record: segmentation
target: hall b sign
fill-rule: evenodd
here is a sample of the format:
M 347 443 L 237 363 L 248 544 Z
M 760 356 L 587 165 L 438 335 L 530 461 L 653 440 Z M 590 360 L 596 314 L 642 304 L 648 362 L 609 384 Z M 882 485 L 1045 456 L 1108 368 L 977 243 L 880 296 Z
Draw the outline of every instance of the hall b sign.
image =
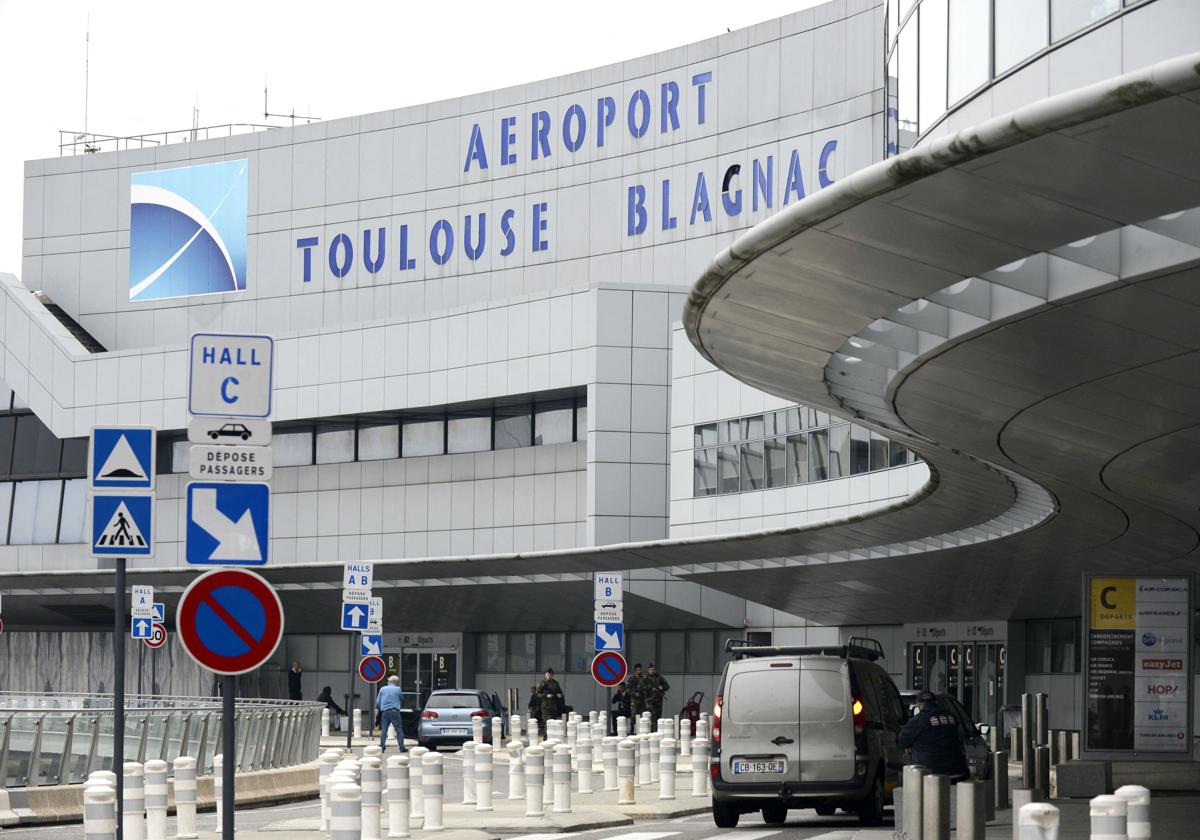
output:
M 1190 758 L 1194 699 L 1192 695 L 1193 579 L 1190 575 L 1163 577 L 1133 577 L 1085 575 L 1083 599 L 1086 609 L 1084 672 L 1085 704 L 1084 757 L 1107 758 Z

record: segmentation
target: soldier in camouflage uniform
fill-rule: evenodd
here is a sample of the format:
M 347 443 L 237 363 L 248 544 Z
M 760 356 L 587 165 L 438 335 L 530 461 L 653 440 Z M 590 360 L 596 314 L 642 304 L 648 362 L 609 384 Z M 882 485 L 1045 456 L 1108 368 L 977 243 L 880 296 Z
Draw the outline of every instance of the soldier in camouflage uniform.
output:
M 642 691 L 645 698 L 646 708 L 652 715 L 653 725 L 656 729 L 658 720 L 662 718 L 664 698 L 670 687 L 668 682 L 657 671 L 654 663 L 650 663 L 648 674 L 642 678 Z
M 636 663 L 633 667 L 633 674 L 627 678 L 627 692 L 630 699 L 631 719 L 631 732 L 637 733 L 636 721 L 646 708 L 645 699 L 642 687 L 642 683 L 645 677 L 642 673 L 642 663 Z
M 537 684 L 536 694 L 540 700 L 542 721 L 544 726 L 546 721 L 557 719 L 561 716 L 564 697 L 562 689 L 555 678 L 553 669 L 547 668 L 544 679 Z

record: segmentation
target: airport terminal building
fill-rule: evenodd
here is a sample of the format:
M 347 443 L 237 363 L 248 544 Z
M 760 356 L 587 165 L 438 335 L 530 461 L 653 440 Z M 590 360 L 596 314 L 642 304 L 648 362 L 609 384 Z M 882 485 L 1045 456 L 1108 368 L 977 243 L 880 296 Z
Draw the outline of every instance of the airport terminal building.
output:
M 1162 283 L 1200 258 L 1200 169 L 1180 147 L 1195 125 L 1200 85 L 1183 60 L 1200 42 L 1200 9 L 1188 0 L 839 0 L 659 54 L 507 89 L 309 125 L 26 162 L 22 276 L 0 275 L 3 409 L 0 413 L 0 582 L 7 631 L 0 635 L 0 673 L 14 690 L 97 691 L 110 686 L 111 577 L 86 544 L 86 437 L 94 424 L 149 423 L 159 427 L 155 558 L 130 563 L 131 581 L 154 583 L 171 609 L 195 571 L 184 562 L 188 335 L 204 331 L 258 333 L 275 337 L 271 558 L 262 573 L 278 587 L 289 620 L 275 673 L 300 660 L 307 699 L 329 684 L 342 696 L 351 655 L 338 623 L 341 563 L 371 559 L 384 603 L 385 654 L 408 690 L 468 686 L 527 694 L 540 671 L 555 667 L 575 707 L 603 707 L 606 695 L 590 680 L 592 572 L 624 571 L 629 662 L 656 663 L 672 685 L 665 708 L 675 711 L 697 690 L 712 698 L 727 638 L 821 645 L 864 634 L 879 639 L 900 686 L 948 691 L 989 724 L 1026 689 L 1050 692 L 1052 727 L 1082 726 L 1083 572 L 1155 575 L 1195 571 L 1198 548 L 1193 429 L 1200 413 L 1185 371 L 1196 332 L 1173 319 L 1149 348 L 1165 310 L 1104 295 L 1152 276 Z M 158 690 L 209 694 L 212 683 L 172 641 L 158 654 Z M 1164 367 L 1127 388 L 1065 394 L 1132 356 Z M 1128 145 L 1102 151 L 1138 169 L 1074 153 L 1092 131 Z M 1179 276 L 1163 295 L 1175 320 L 1200 301 Z M 1100 487 L 1090 487 L 1093 435 L 1104 452 Z M 1007 236 L 1020 221 L 1041 231 L 1031 244 Z

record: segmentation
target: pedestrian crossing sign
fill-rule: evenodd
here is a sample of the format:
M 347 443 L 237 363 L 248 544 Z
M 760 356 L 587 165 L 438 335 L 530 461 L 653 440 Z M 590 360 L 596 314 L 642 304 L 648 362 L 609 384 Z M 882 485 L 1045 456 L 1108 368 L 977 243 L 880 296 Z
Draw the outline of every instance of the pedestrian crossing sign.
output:
M 153 557 L 153 541 L 154 497 L 150 494 L 125 494 L 103 495 L 98 494 L 91 497 L 91 554 L 95 557 Z

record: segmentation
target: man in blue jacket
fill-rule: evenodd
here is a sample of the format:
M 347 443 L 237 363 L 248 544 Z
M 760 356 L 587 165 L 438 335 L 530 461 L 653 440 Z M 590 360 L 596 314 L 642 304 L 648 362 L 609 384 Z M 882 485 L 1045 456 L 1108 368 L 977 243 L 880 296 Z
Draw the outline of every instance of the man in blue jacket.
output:
M 968 780 L 970 775 L 956 717 L 940 708 L 935 694 L 923 690 L 918 696 L 919 712 L 905 724 L 900 733 L 899 740 L 901 748 L 911 748 L 912 763 L 926 767 L 932 774 L 950 776 L 953 782 Z
M 385 751 L 389 726 L 394 727 L 400 752 L 406 752 L 402 720 L 402 692 L 399 686 L 399 676 L 393 675 L 388 678 L 388 684 L 379 690 L 376 701 L 376 705 L 381 714 L 381 736 L 380 749 Z

